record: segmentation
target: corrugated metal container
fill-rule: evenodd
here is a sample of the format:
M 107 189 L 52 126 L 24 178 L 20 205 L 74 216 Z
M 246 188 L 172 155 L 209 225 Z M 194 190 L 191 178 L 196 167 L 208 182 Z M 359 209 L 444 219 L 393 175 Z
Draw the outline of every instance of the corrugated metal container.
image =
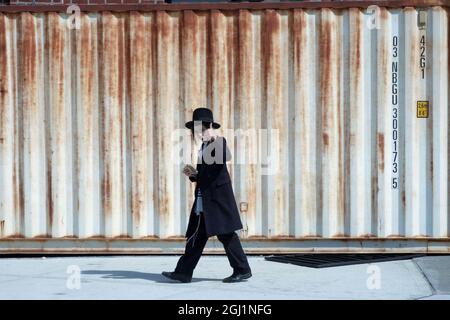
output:
M 356 8 L 334 9 L 195 10 L 136 12 L 102 12 L 80 13 L 80 30 L 67 28 L 68 14 L 52 12 L 0 13 L 0 252 L 180 252 L 182 245 L 194 187 L 181 175 L 182 164 L 173 164 L 174 148 L 168 133 L 175 128 L 182 128 L 196 106 L 210 106 L 224 129 L 277 129 L 276 159 L 280 170 L 267 175 L 262 164 L 230 164 L 237 201 L 248 203 L 248 211 L 242 212 L 244 245 L 251 252 L 408 250 L 413 251 L 450 251 L 449 165 L 449 11 L 445 6 L 370 10 Z M 245 139 L 248 155 L 261 153 L 261 136 L 250 135 Z M 243 148 L 229 130 L 224 130 L 237 159 Z M 428 117 L 423 119 L 419 101 L 429 101 Z M 220 243 L 211 241 L 209 252 L 220 251 Z

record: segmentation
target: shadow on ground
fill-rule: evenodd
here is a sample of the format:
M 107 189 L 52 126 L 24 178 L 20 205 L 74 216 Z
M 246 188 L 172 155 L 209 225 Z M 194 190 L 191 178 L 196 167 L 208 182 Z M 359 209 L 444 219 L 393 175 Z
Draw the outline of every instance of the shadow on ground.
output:
M 148 273 L 132 271 L 120 270 L 86 270 L 81 272 L 82 274 L 91 275 L 103 275 L 102 278 L 105 279 L 136 279 L 152 281 L 160 283 L 178 283 L 180 282 L 168 279 L 162 275 L 157 273 Z M 212 281 L 222 281 L 222 279 L 206 278 L 197 278 L 193 277 L 191 282 Z

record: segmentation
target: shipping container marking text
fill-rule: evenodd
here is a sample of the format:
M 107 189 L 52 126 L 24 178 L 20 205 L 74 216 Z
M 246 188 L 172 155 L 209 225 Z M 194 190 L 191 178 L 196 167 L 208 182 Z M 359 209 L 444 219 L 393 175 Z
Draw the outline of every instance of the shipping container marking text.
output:
M 392 151 L 392 189 L 398 189 L 398 131 L 398 36 L 394 36 L 392 43 L 393 47 L 392 66 L 392 126 L 392 144 L 393 142 Z

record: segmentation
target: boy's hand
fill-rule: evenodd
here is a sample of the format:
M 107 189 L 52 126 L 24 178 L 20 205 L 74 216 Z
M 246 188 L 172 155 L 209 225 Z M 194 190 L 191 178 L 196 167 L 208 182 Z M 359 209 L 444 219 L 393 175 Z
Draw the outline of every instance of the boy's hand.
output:
M 187 176 L 189 177 L 194 176 L 197 174 L 197 170 L 192 166 L 190 165 L 186 165 L 183 170 L 183 173 Z

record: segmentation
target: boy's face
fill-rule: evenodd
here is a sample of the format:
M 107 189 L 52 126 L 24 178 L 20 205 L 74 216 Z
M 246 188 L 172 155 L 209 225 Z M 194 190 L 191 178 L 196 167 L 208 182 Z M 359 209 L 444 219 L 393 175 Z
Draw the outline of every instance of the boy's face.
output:
M 200 127 L 200 125 L 196 126 L 194 126 L 194 133 L 195 137 L 202 140 L 203 141 L 207 141 L 211 138 L 212 134 L 211 130 L 210 125 L 202 123 Z
M 205 141 L 209 141 L 211 139 L 212 135 L 212 130 L 211 128 L 203 127 L 202 130 L 202 140 Z

